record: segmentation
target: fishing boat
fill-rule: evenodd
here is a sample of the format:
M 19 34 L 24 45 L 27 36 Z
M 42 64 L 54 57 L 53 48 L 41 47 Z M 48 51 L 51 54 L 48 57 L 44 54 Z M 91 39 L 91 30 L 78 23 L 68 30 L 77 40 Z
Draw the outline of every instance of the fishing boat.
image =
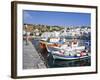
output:
M 56 47 L 48 47 L 47 50 L 48 51 L 48 55 L 53 55 L 51 56 L 55 59 L 58 59 L 69 60 L 80 59 L 85 58 L 91 56 L 89 55 L 90 53 L 83 50 L 83 47 L 79 48 L 81 47 L 74 48 L 74 49 L 69 47 L 65 49 L 60 48 Z
M 79 40 L 76 40 L 78 39 L 74 37 L 74 38 L 69 41 L 63 37 L 62 39 L 61 35 L 56 35 L 55 37 L 55 35 L 57 32 L 54 33 L 51 33 L 52 34 L 47 36 L 49 37 L 44 36 L 44 38 L 41 38 L 40 43 L 40 48 L 42 49 L 46 49 L 48 53 L 48 58 L 52 56 L 52 59 L 56 59 L 69 60 L 77 60 L 86 58 L 90 57 L 90 53 L 88 49 L 87 50 L 85 45 L 80 45 Z M 54 36 L 51 35 L 53 34 Z
M 57 38 L 52 38 L 51 38 L 49 42 L 41 40 L 40 43 L 40 47 L 44 49 L 47 49 L 48 53 L 48 57 L 49 55 L 53 57 L 53 59 L 57 59 L 70 60 L 81 59 L 89 57 L 90 55 L 89 51 L 85 49 L 85 46 L 79 46 L 79 44 L 77 40 L 76 39 L 72 40 L 72 41 L 69 45 L 69 42 L 59 43 L 60 42 L 57 42 L 61 40 L 59 38 L 55 39 Z M 53 39 L 54 39 L 54 43 L 53 40 Z

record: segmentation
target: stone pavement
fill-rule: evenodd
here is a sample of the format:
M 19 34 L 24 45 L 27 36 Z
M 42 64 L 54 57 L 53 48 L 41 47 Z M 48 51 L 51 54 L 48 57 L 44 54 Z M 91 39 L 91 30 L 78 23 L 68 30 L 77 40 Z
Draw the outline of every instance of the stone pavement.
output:
M 40 56 L 36 50 L 34 46 L 33 44 L 32 46 L 32 44 L 29 40 L 27 46 L 25 41 L 23 41 L 23 69 L 33 69 L 46 68 L 46 64 L 45 66 L 44 62 L 40 57 Z

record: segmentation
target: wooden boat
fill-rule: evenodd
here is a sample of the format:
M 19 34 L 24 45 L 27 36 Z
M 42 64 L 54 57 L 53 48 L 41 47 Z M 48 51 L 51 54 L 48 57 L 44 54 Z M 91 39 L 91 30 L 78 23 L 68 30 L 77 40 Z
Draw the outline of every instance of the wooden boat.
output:
M 42 49 L 46 49 L 48 53 L 48 57 L 50 55 L 52 55 L 53 59 L 57 59 L 70 60 L 82 59 L 86 58 L 90 56 L 90 53 L 85 50 L 85 46 L 79 46 L 77 40 L 76 42 L 76 38 L 74 42 L 73 40 L 71 44 L 70 45 L 70 46 L 67 44 L 60 44 L 57 42 L 52 42 L 54 41 L 49 42 L 44 40 L 40 40 L 40 48 Z
M 60 44 L 56 43 L 57 42 L 58 42 L 59 39 L 57 38 L 50 38 L 49 40 L 50 42 L 47 41 L 47 39 L 41 39 L 39 45 L 40 43 L 39 47 L 42 49 L 45 49 L 46 47 L 46 45 L 53 47 L 57 47 L 62 46 Z M 55 40 L 57 40 L 56 41 L 55 43 Z M 53 40 L 54 40 L 54 41 L 53 41 Z
M 50 47 L 47 46 L 48 55 L 53 55 L 51 56 L 55 59 L 69 60 L 73 60 L 86 58 L 90 56 L 90 53 L 88 52 L 82 51 L 82 49 L 80 48 L 70 49 L 72 48 L 68 49 L 68 47 L 66 50 L 58 48 L 59 47 L 52 47 L 48 46 Z M 79 49 L 80 49 L 80 50 L 79 51 Z

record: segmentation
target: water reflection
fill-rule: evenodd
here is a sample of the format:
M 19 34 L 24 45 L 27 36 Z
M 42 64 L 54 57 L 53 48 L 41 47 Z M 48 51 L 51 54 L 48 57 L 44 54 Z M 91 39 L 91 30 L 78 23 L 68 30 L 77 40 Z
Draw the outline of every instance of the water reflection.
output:
M 71 67 L 84 66 L 90 66 L 91 65 L 90 62 L 91 61 L 89 56 L 88 58 L 86 58 L 82 60 L 81 59 L 79 60 L 74 60 L 70 61 L 64 60 L 57 60 L 59 59 L 55 60 L 55 61 L 53 65 L 50 65 L 53 63 L 49 62 L 48 63 L 49 67 Z

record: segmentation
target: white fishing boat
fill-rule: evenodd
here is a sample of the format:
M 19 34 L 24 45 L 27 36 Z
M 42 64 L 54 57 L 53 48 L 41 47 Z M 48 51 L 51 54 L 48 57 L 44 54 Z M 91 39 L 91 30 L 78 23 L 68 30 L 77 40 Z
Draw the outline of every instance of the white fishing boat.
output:
M 48 52 L 48 56 L 49 54 L 52 55 L 53 59 L 59 59 L 68 60 L 81 59 L 86 58 L 90 56 L 90 54 L 85 48 L 85 46 L 79 46 L 78 42 L 74 43 L 73 41 L 70 46 L 67 44 L 63 44 L 60 46 L 49 46 L 49 42 L 46 46 L 46 48 Z M 51 42 L 51 44 L 52 44 L 52 43 Z
M 70 60 L 79 59 L 83 59 L 89 57 L 90 57 L 90 52 L 87 50 L 86 49 L 84 45 L 79 45 L 79 41 L 75 38 L 73 40 L 69 41 L 67 41 L 63 38 L 58 37 L 60 36 L 53 37 L 55 36 L 51 37 L 47 38 L 49 39 L 45 38 L 47 39 L 41 39 L 40 42 L 40 48 L 47 49 L 48 53 L 48 57 L 50 55 L 54 58 L 52 59 L 57 59 Z
M 62 59 L 67 60 L 80 59 L 85 58 L 91 56 L 89 54 L 91 53 L 84 51 L 82 51 L 81 47 L 79 51 L 79 47 L 78 49 L 73 48 L 75 49 L 68 48 L 64 49 L 62 49 L 55 47 L 49 47 L 47 49 L 49 50 L 47 50 L 49 55 L 50 53 L 54 59 Z

